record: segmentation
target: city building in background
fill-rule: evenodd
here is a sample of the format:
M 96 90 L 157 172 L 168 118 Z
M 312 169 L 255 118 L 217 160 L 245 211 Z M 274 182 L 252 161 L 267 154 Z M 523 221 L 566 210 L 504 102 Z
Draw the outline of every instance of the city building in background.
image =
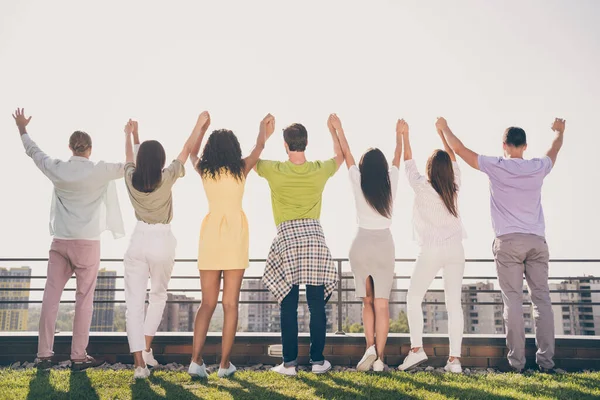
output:
M 116 271 L 101 269 L 98 274 L 96 289 L 94 296 L 94 306 L 91 327 L 90 331 L 95 332 L 112 332 L 114 324 L 115 298 L 116 278 Z
M 167 304 L 166 304 L 158 331 L 165 332 L 193 332 L 195 314 L 200 304 L 192 303 L 197 299 L 183 295 L 178 295 L 168 292 Z M 219 316 L 213 315 L 213 319 Z M 217 314 L 216 309 L 214 314 Z
M 559 302 L 563 304 L 553 306 L 555 323 L 555 331 L 557 335 L 583 335 L 587 336 L 600 335 L 600 306 L 581 304 L 571 304 L 574 303 L 596 303 L 600 302 L 600 293 L 594 293 L 593 290 L 600 290 L 600 279 L 591 276 L 586 279 L 564 281 L 560 283 L 550 285 L 550 290 L 565 290 L 571 292 L 565 293 L 551 293 L 551 298 L 552 302 Z
M 15 268 L 0 268 L 0 289 L 12 289 L 10 290 L 0 290 L 0 301 L 9 301 L 18 303 L 0 303 L 0 331 L 26 331 L 28 328 L 28 303 L 30 294 L 31 268 L 27 267 L 19 267 Z
M 242 304 L 239 316 L 239 330 L 246 332 L 280 332 L 280 307 L 260 279 L 248 279 L 243 281 L 242 289 L 253 291 L 241 291 L 240 300 L 256 302 L 251 304 Z M 309 332 L 310 315 L 306 301 L 306 296 L 302 287 L 299 298 L 298 317 L 298 328 L 299 332 Z M 337 294 L 334 292 L 326 306 L 327 326 L 327 331 L 332 333 L 337 325 L 335 311 L 338 308 L 331 305 L 335 303 Z

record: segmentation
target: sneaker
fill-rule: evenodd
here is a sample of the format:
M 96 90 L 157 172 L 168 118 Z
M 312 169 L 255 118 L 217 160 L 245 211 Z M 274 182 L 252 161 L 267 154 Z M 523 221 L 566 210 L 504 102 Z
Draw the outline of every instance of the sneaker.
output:
M 49 358 L 36 358 L 34 361 L 34 366 L 38 369 L 43 370 L 47 370 L 51 368 L 51 367 L 56 364 L 53 362 L 51 357 L 47 357 Z
M 449 360 L 444 368 L 446 372 L 456 373 L 458 374 L 462 373 L 462 367 L 460 362 L 458 358 L 455 358 L 451 363 Z
M 377 355 L 376 350 L 374 345 L 371 345 L 365 352 L 362 358 L 358 364 L 357 366 L 357 370 L 362 372 L 370 370 L 374 363 L 377 359 Z
M 155 359 L 153 355 L 153 351 L 151 348 L 149 352 L 144 351 L 143 349 L 142 354 L 143 359 L 147 366 L 154 367 L 158 366 L 159 364 Z
M 373 363 L 373 371 L 376 372 L 383 372 L 385 369 L 385 365 L 383 361 L 379 358 Z
M 218 371 L 218 376 L 219 378 L 223 378 L 228 377 L 234 374 L 236 371 L 237 370 L 235 366 L 230 362 L 229 365 L 229 367 L 225 369 L 220 367 Z
M 193 378 L 208 378 L 208 375 L 205 364 L 200 365 L 192 361 L 188 369 L 188 374 Z
M 292 366 L 288 367 L 285 366 L 285 362 L 281 364 L 272 368 L 271 369 L 272 372 L 275 372 L 282 375 L 289 376 L 296 376 L 297 374 L 297 370 L 296 366 Z
M 147 379 L 150 375 L 150 371 L 147 366 L 145 367 L 139 367 L 135 368 L 134 375 L 134 379 Z
M 331 368 L 332 367 L 329 361 L 325 360 L 324 360 L 323 364 L 313 364 L 312 367 L 312 372 L 316 374 L 322 374 L 328 372 Z
M 403 362 L 398 368 L 401 371 L 406 371 L 416 367 L 428 360 L 428 358 L 422 347 L 416 352 L 410 351 L 406 357 Z
M 103 361 L 99 361 L 88 355 L 86 355 L 86 359 L 84 360 L 71 360 L 72 362 L 71 369 L 76 372 L 81 371 L 83 371 L 89 368 L 93 368 L 101 365 L 105 362 Z

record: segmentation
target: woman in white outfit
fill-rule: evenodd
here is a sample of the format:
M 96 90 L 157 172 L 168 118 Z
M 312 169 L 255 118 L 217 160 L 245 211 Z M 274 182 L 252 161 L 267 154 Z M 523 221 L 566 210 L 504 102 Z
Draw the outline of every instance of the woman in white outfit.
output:
M 408 180 L 415 193 L 415 198 L 413 214 L 414 228 L 421 249 L 411 278 L 407 298 L 407 308 L 411 342 L 411 349 L 399 369 L 405 371 L 425 362 L 428 358 L 422 347 L 423 322 L 422 303 L 427 290 L 438 272 L 442 269 L 446 305 L 449 322 L 449 336 L 450 348 L 449 357 L 445 370 L 450 372 L 461 373 L 462 369 L 459 359 L 461 350 L 464 323 L 461 301 L 462 281 L 465 264 L 464 252 L 462 242 L 464 233 L 458 210 L 457 200 L 460 183 L 460 172 L 454 153 L 439 130 L 438 131 L 446 151 L 436 149 L 427 161 L 426 176 L 420 175 L 412 156 L 408 129 L 403 133 L 405 169 Z
M 165 151 L 160 143 L 152 140 L 143 142 L 137 151 L 137 156 L 134 164 L 134 150 L 132 144 L 132 135 L 137 148 L 139 141 L 136 121 L 129 121 L 125 128 L 126 146 L 125 183 L 138 221 L 124 258 L 125 274 L 126 326 L 130 350 L 134 355 L 135 378 L 146 378 L 151 374 L 147 366 L 158 366 L 150 346 L 161 321 L 167 298 L 167 290 L 175 260 L 176 239 L 171 231 L 170 223 L 173 217 L 172 188 L 176 180 L 185 174 L 184 165 L 196 140 L 207 129 L 209 117 L 207 112 L 203 112 L 198 119 L 196 126 L 178 157 L 165 169 Z M 151 284 L 148 309 L 144 317 L 146 293 L 149 278 Z
M 403 121 L 399 121 L 397 126 L 395 155 L 390 169 L 384 154 L 378 149 L 370 149 L 362 156 L 358 168 L 351 152 L 340 121 L 336 114 L 331 114 L 328 123 L 330 130 L 337 132 L 348 169 L 355 199 L 359 229 L 351 247 L 349 258 L 355 281 L 355 297 L 363 299 L 363 320 L 367 349 L 356 370 L 363 371 L 373 370 L 379 372 L 384 370 L 384 352 L 389 330 L 389 300 L 394 281 L 395 247 L 390 228 L 392 221 L 393 206 L 397 187 L 402 149 L 401 128 Z

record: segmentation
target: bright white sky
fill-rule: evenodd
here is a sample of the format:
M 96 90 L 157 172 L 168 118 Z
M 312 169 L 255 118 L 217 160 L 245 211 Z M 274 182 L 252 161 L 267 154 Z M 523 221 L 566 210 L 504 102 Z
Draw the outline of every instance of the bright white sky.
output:
M 170 2 L 126 1 L 107 0 L 100 2 L 3 0 L 0 4 L 0 118 L 2 173 L 0 257 L 46 257 L 49 245 L 48 223 L 51 184 L 25 155 L 10 113 L 18 106 L 33 116 L 29 131 L 44 151 L 57 158 L 69 158 L 68 137 L 75 130 L 85 130 L 94 137 L 94 160 L 122 161 L 124 156 L 122 128 L 128 117 L 139 119 L 142 139 L 159 139 L 172 159 L 177 155 L 201 110 L 210 110 L 214 128 L 230 128 L 239 136 L 245 154 L 252 148 L 260 120 L 268 111 L 276 116 L 276 132 L 292 122 L 301 122 L 309 129 L 309 158 L 330 158 L 332 145 L 325 125 L 328 114 L 335 111 L 341 117 L 356 158 L 369 146 L 378 146 L 392 158 L 395 121 L 402 116 L 410 123 L 414 154 L 423 171 L 426 158 L 440 144 L 434 128 L 435 116 L 444 115 L 457 135 L 473 150 L 490 155 L 501 155 L 501 134 L 508 125 L 522 126 L 528 134 L 528 157 L 543 155 L 554 136 L 549 127 L 554 117 L 567 118 L 566 142 L 553 172 L 546 180 L 543 196 L 551 254 L 554 258 L 600 257 L 597 232 L 600 216 L 597 212 L 599 171 L 594 165 L 600 143 L 597 133 L 600 104 L 600 1 L 429 1 L 308 1 Z M 484 175 L 462 164 L 464 173 L 461 209 L 469 238 L 465 243 L 467 258 L 490 258 L 493 235 L 489 213 L 488 184 Z M 345 166 L 325 187 L 322 221 L 333 256 L 345 258 L 356 230 L 354 203 Z M 196 258 L 199 226 L 208 208 L 199 177 L 187 164 L 188 175 L 176 184 L 174 230 L 179 242 L 178 257 Z M 275 232 L 267 183 L 252 174 L 247 183 L 244 207 L 250 222 L 251 258 L 265 258 Z M 402 175 L 393 228 L 398 257 L 414 257 L 417 252 L 410 225 L 413 195 Z M 129 240 L 103 239 L 103 257 L 122 258 Z M 134 229 L 134 215 L 122 182 L 117 182 L 128 234 Z M 283 160 L 285 156 L 281 134 L 271 138 L 263 157 Z

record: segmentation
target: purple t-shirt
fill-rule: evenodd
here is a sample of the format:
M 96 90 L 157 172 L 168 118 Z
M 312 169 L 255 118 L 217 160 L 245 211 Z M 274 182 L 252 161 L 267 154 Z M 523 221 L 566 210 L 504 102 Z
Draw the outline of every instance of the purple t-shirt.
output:
M 490 178 L 491 210 L 492 222 L 496 237 L 512 233 L 521 233 L 532 234 L 544 237 L 545 233 L 544 215 L 541 203 L 541 191 L 544 178 L 552 169 L 552 162 L 549 157 L 539 158 L 529 160 L 519 159 L 508 159 L 500 157 L 492 157 L 479 155 L 478 159 L 479 169 Z

